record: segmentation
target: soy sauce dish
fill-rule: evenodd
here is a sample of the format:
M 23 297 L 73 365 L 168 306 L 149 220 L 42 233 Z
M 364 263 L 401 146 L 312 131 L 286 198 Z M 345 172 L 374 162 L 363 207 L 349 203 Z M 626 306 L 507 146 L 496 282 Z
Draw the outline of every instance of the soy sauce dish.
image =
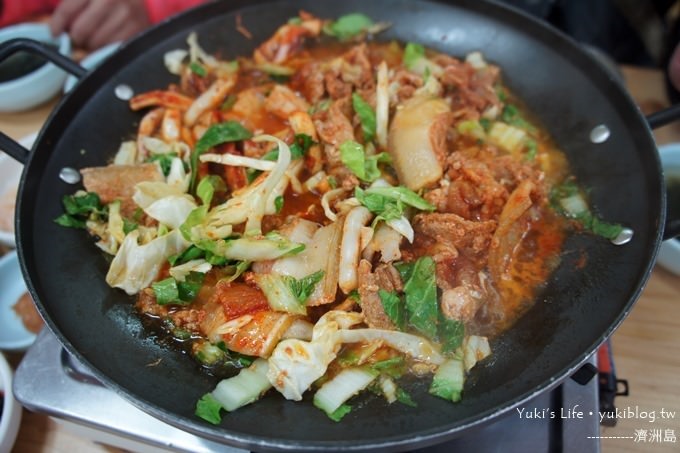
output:
M 47 62 L 41 57 L 22 52 L 17 52 L 0 63 L 0 112 L 14 112 L 27 110 L 37 106 L 53 98 L 62 88 L 67 76 L 65 72 L 53 64 Z M 66 34 L 53 37 L 47 24 L 37 23 L 25 23 L 4 28 L 0 32 L 0 43 L 17 38 L 30 38 L 44 43 L 56 49 L 63 55 L 70 56 L 71 48 L 71 42 Z

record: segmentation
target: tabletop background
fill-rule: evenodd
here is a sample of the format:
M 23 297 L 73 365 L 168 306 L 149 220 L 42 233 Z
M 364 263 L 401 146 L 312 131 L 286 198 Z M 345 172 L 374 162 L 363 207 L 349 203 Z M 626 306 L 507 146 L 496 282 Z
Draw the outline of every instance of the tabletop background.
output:
M 616 398 L 616 405 L 621 409 L 656 411 L 657 417 L 654 423 L 633 418 L 618 420 L 616 427 L 604 427 L 601 431 L 601 448 L 604 453 L 625 452 L 655 452 L 680 451 L 680 355 L 677 351 L 680 344 L 680 278 L 656 266 L 646 287 L 631 313 L 612 337 L 612 346 L 618 377 L 629 382 L 630 396 Z M 123 450 L 98 444 L 71 432 L 47 416 L 24 410 L 21 427 L 14 448 L 14 452 L 29 453 L 45 452 L 92 453 L 106 452 L 119 453 Z M 623 66 L 621 70 L 629 91 L 644 113 L 651 113 L 667 105 L 663 75 L 660 71 Z M 0 130 L 17 140 L 38 130 L 56 103 L 56 99 L 27 113 L 0 114 Z M 636 430 L 661 430 L 662 435 L 673 432 L 677 442 L 650 442 L 650 436 L 644 443 L 621 437 L 634 437 Z M 680 141 L 680 122 L 655 130 L 658 145 Z M 11 364 L 15 366 L 21 361 L 21 354 L 6 354 Z M 673 418 L 661 419 L 659 414 L 662 408 L 675 414 Z

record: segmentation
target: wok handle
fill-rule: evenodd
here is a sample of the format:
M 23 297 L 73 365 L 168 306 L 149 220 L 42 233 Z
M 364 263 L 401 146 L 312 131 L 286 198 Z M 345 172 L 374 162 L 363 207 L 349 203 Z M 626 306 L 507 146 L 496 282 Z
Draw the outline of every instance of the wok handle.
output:
M 646 117 L 647 122 L 652 129 L 658 128 L 680 119 L 680 102 L 670 107 L 652 114 Z M 667 219 L 663 235 L 663 240 L 671 239 L 680 236 L 680 219 Z
M 15 38 L 0 44 L 0 63 L 13 54 L 20 51 L 25 51 L 29 53 L 40 55 L 50 62 L 56 65 L 67 72 L 78 78 L 83 77 L 87 72 L 87 70 L 71 59 L 60 53 L 42 42 L 26 38 Z
M 663 240 L 666 240 L 678 237 L 680 236 L 680 219 L 668 219 L 665 226 L 663 236 Z
M 0 44 L 0 63 L 17 52 L 24 51 L 33 54 L 39 55 L 69 73 L 78 78 L 83 77 L 88 71 L 77 63 L 42 42 L 25 38 L 12 39 Z M 29 150 L 5 134 L 0 131 L 0 149 L 4 151 L 13 158 L 23 164 L 27 162 L 29 154 Z
M 29 150 L 2 132 L 0 132 L 0 150 L 4 152 L 22 164 L 26 164 L 27 160 L 28 160 Z
M 680 119 L 680 103 L 659 111 L 649 115 L 646 119 L 651 129 L 655 129 L 663 126 Z

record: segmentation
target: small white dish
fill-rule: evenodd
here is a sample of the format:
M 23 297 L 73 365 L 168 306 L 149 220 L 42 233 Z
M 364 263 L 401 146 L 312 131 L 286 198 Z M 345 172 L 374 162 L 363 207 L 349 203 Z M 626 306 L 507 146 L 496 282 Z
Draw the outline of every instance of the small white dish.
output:
M 68 74 L 53 64 L 48 63 L 21 77 L 0 83 L 0 112 L 15 112 L 28 110 L 42 104 L 51 99 L 60 92 Z M 11 26 L 0 29 L 0 43 L 16 38 L 28 38 L 47 43 L 53 43 L 62 55 L 70 57 L 71 49 L 70 37 L 64 33 L 57 37 L 53 37 L 47 23 L 25 23 Z
M 114 42 L 103 47 L 90 54 L 78 63 L 86 69 L 91 70 L 97 67 L 117 50 L 122 43 L 120 42 Z M 64 87 L 64 93 L 68 93 L 76 84 L 78 80 L 75 76 L 70 75 L 66 80 Z
M 19 181 L 23 170 L 23 165 L 12 158 L 8 155 L 0 152 L 0 244 L 11 248 L 15 248 L 14 218 L 15 205 Z M 18 140 L 21 145 L 30 150 L 37 136 L 37 132 Z
M 675 180 L 680 186 L 680 143 L 673 143 L 671 144 L 663 145 L 659 147 L 659 152 L 661 159 L 665 178 L 668 186 L 669 182 Z M 661 245 L 657 260 L 658 264 L 673 273 L 680 276 L 680 239 L 673 238 L 664 241 Z M 680 205 L 674 210 L 680 213 Z M 668 219 L 671 220 L 679 220 L 677 219 Z
M 21 351 L 25 350 L 34 342 L 36 335 L 26 329 L 19 315 L 14 311 L 13 307 L 19 299 L 27 290 L 20 268 L 16 251 L 12 251 L 0 258 L 0 299 L 0 350 L 15 351 Z
M 4 356 L 0 353 L 0 392 L 3 396 L 3 401 L 0 422 L 0 452 L 7 452 L 12 451 L 20 425 L 22 416 L 22 408 L 20 404 L 14 397 L 12 389 L 13 374 L 11 369 Z

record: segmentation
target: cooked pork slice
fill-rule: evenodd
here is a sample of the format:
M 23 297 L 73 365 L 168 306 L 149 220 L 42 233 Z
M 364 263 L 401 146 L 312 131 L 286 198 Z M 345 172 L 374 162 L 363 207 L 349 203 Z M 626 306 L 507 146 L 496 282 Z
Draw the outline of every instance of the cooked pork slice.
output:
M 382 264 L 377 267 L 374 273 L 371 272 L 371 265 L 369 261 L 365 260 L 361 260 L 358 267 L 358 290 L 361 302 L 362 311 L 364 315 L 366 322 L 369 326 L 374 328 L 395 330 L 396 328 L 385 312 L 378 292 L 381 288 L 388 292 L 403 291 L 403 283 L 397 270 L 390 264 Z
M 158 165 L 154 163 L 135 165 L 111 165 L 103 167 L 93 167 L 81 169 L 85 190 L 97 193 L 102 203 L 106 204 L 121 199 L 121 212 L 125 217 L 133 215 L 137 207 L 132 198 L 136 184 L 145 181 L 163 181 L 164 177 Z
M 450 256 L 456 256 L 459 252 L 471 259 L 484 259 L 488 249 L 497 224 L 495 220 L 479 221 L 471 221 L 451 213 L 422 213 L 414 216 L 413 225 L 416 236 L 424 236 L 424 241 L 441 251 L 450 250 Z
M 444 290 L 441 299 L 440 304 L 441 310 L 445 317 L 449 319 L 456 320 L 466 323 L 471 321 L 481 306 L 484 300 L 481 290 L 475 286 L 467 285 L 462 285 L 454 288 Z
M 336 101 L 326 110 L 318 112 L 313 116 L 314 124 L 321 139 L 325 144 L 326 157 L 329 165 L 333 166 L 342 164 L 340 157 L 339 146 L 346 141 L 355 139 L 353 126 L 350 120 L 343 110 L 345 102 Z
M 267 111 L 285 120 L 294 113 L 299 111 L 306 112 L 308 111 L 310 107 L 306 100 L 287 87 L 282 85 L 275 85 L 271 92 L 264 102 L 264 106 Z

